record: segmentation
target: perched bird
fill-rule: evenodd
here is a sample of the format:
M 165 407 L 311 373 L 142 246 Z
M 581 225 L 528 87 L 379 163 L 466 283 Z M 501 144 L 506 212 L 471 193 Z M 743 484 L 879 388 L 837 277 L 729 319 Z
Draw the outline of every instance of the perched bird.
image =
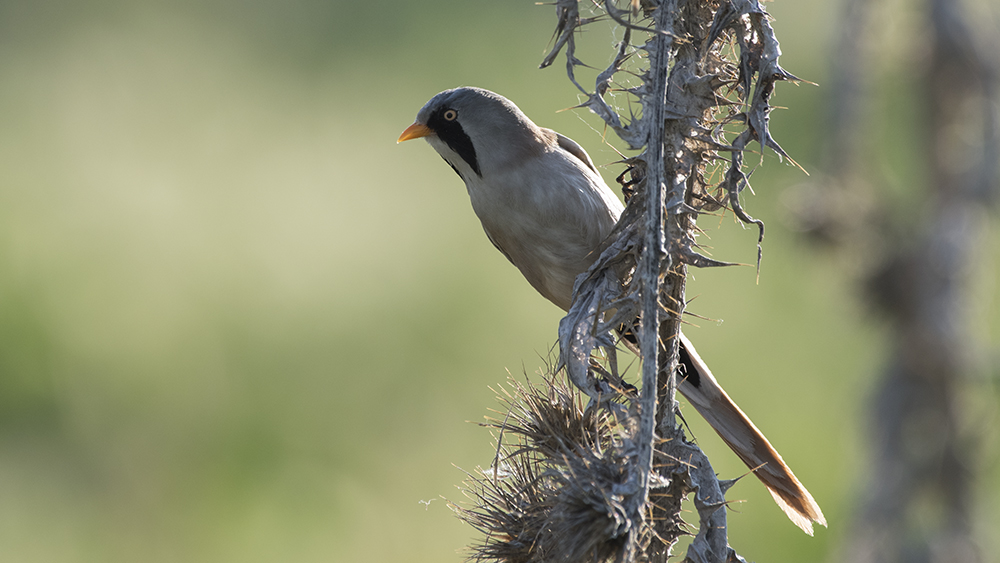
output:
M 488 90 L 467 87 L 443 91 L 428 101 L 418 113 L 415 122 L 403 131 L 397 142 L 423 137 L 464 180 L 473 208 L 490 240 L 540 294 L 564 310 L 569 310 L 575 278 L 589 268 L 622 212 L 624 207 L 601 177 L 587 153 L 574 141 L 552 130 L 538 127 L 509 100 Z M 724 391 L 683 333 L 680 360 L 686 371 L 677 388 L 730 447 L 766 486 L 777 503 L 794 523 L 812 536 L 812 523 L 827 524 L 817 503 L 758 429 Z

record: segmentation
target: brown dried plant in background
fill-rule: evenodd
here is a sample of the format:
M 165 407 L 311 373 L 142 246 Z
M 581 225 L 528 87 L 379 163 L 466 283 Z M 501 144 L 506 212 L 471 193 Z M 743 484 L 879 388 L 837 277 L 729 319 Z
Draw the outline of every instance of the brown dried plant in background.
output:
M 823 248 L 837 251 L 843 268 L 860 280 L 868 310 L 886 322 L 885 366 L 870 375 L 877 379 L 865 426 L 870 453 L 852 529 L 844 539 L 846 560 L 862 563 L 890 563 L 908 561 L 975 563 L 984 559 L 979 533 L 983 500 L 977 497 L 984 444 L 995 436 L 995 388 L 975 370 L 974 351 L 981 337 L 967 328 L 972 307 L 971 280 L 982 264 L 990 209 L 995 211 L 1000 191 L 1000 36 L 988 17 L 976 22 L 969 2 L 961 0 L 925 0 L 917 4 L 921 29 L 900 52 L 926 52 L 927 57 L 884 64 L 888 55 L 877 47 L 877 34 L 894 7 L 874 0 L 844 0 L 837 44 L 831 51 L 832 76 L 820 174 L 789 197 L 798 227 Z M 889 191 L 885 147 L 872 146 L 882 120 L 871 118 L 880 83 L 889 81 L 880 67 L 890 68 L 911 82 L 909 92 L 890 92 L 893 99 L 916 96 L 916 134 L 910 140 L 891 135 L 893 144 L 912 154 L 924 174 L 894 194 Z

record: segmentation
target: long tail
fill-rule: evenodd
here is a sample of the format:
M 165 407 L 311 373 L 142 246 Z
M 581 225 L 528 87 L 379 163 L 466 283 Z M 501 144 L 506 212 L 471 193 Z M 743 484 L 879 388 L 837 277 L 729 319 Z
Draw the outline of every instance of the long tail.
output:
M 718 383 L 687 337 L 681 334 L 680 362 L 685 368 L 686 373 L 679 373 L 678 389 L 730 447 L 766 486 L 776 502 L 791 520 L 795 524 L 808 534 L 813 535 L 813 522 L 826 526 L 826 521 L 819 506 L 764 436 L 732 400 Z

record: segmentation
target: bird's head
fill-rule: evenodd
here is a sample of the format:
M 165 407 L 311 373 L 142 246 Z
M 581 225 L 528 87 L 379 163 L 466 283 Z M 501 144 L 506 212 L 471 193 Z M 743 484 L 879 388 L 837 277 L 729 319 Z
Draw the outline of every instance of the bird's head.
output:
M 404 130 L 397 142 L 424 137 L 440 155 L 464 178 L 469 171 L 481 177 L 488 171 L 534 151 L 542 150 L 545 145 L 545 133 L 525 116 L 518 107 L 505 97 L 480 88 L 464 87 L 444 91 L 431 98 L 418 113 L 415 122 Z

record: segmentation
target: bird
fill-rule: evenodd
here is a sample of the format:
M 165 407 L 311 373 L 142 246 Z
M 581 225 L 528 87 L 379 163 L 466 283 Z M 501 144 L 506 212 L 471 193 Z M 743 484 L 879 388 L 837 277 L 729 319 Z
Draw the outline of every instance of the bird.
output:
M 566 312 L 572 304 L 574 281 L 597 259 L 625 206 L 606 184 L 586 151 L 576 142 L 552 130 L 535 125 L 511 100 L 488 90 L 472 87 L 461 87 L 437 93 L 418 112 L 415 121 L 402 132 L 396 143 L 423 137 L 464 182 L 474 210 L 489 240 L 523 275 L 541 295 Z M 813 535 L 813 523 L 828 525 L 819 506 L 762 433 L 726 393 L 683 332 L 680 336 L 680 362 L 685 374 L 679 378 L 678 389 L 765 486 L 789 519 L 809 535 Z

